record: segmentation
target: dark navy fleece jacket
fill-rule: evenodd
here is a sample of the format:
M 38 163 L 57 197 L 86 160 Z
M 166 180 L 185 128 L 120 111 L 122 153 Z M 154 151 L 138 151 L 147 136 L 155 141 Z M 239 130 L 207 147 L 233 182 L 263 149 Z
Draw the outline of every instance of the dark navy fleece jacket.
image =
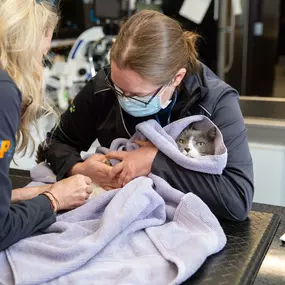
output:
M 6 72 L 0 69 L 0 251 L 5 249 L 19 240 L 29 236 L 38 231 L 52 224 L 55 220 L 55 216 L 52 210 L 50 202 L 47 197 L 41 195 L 33 199 L 16 204 L 11 204 L 11 192 L 12 194 L 11 182 L 9 178 L 9 166 L 14 154 L 16 142 L 15 135 L 19 127 L 21 100 L 21 93 Z

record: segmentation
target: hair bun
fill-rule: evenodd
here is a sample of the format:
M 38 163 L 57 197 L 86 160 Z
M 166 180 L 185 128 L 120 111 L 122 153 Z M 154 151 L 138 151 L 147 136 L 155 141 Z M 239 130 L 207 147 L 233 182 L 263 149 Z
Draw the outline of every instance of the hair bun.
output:
M 194 64 L 195 64 L 194 61 L 197 61 L 198 56 L 198 52 L 196 48 L 197 41 L 200 36 L 197 34 L 193 32 L 189 31 L 184 31 L 182 35 L 185 45 L 187 51 L 189 56 L 189 61 Z
M 193 51 L 191 52 L 196 51 L 196 44 L 199 37 L 199 35 L 193 32 L 189 31 L 184 31 L 182 37 L 183 35 L 183 38 L 186 45 L 187 43 L 188 48 L 189 48 Z

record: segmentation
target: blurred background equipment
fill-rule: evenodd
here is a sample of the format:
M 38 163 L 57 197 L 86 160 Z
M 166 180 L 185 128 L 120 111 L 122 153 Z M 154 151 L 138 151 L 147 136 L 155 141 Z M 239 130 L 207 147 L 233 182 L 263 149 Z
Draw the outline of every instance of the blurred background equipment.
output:
M 232 54 L 233 64 L 230 70 L 224 70 L 225 74 L 224 78 L 227 82 L 235 87 L 242 95 L 251 96 L 274 96 L 274 88 L 275 70 L 278 56 L 277 52 L 280 8 L 280 0 L 252 0 L 250 1 L 242 1 L 242 6 L 243 14 L 237 18 L 236 24 L 234 28 L 234 53 Z M 224 9 L 231 9 L 231 5 L 226 5 L 227 1 L 222 0 L 220 5 L 224 3 Z M 230 44 L 227 44 L 226 50 L 230 49 Z
M 53 58 L 53 63 L 50 68 L 47 67 L 46 89 L 51 98 L 55 101 L 56 105 L 62 110 L 64 110 L 68 107 L 69 101 L 73 99 L 76 94 L 81 90 L 88 80 L 96 74 L 94 61 L 93 60 L 93 52 L 95 57 L 96 56 L 98 44 L 94 50 L 91 48 L 93 47 L 92 43 L 99 41 L 104 37 L 103 28 L 98 26 L 89 29 L 82 33 L 73 44 L 72 48 L 68 52 L 68 56 L 66 53 L 64 60 L 60 60 L 57 58 Z M 105 60 L 105 56 L 97 57 L 96 65 Z
M 84 27 L 84 21 L 80 21 L 69 12 L 64 15 L 65 9 L 62 10 L 63 14 L 58 30 L 57 37 L 64 37 L 77 34 L 77 32 L 82 31 L 78 38 L 69 42 L 70 46 L 68 52 L 64 54 L 65 60 L 50 56 L 52 63 L 46 67 L 46 73 L 45 88 L 49 96 L 62 111 L 66 110 L 70 102 L 84 86 L 101 68 L 109 63 L 109 53 L 113 42 L 119 30 L 119 19 L 124 13 L 128 13 L 132 7 L 127 5 L 127 12 L 122 9 L 123 1 L 112 0 L 102 1 L 94 0 L 93 6 L 92 18 L 97 19 L 95 25 L 85 30 Z M 73 6 L 83 13 L 85 2 L 75 1 L 77 6 Z M 56 53 L 55 49 L 59 50 L 64 42 L 59 39 L 57 41 L 58 45 L 54 46 L 53 53 Z M 63 6 L 70 4 L 68 0 Z M 82 4 L 78 7 L 78 2 Z
M 110 36 L 96 45 L 92 45 L 94 56 L 85 58 L 85 63 L 90 65 L 92 57 L 96 72 L 105 63 L 112 42 L 119 31 L 119 21 L 132 15 L 144 9 L 150 9 L 160 11 L 167 15 L 176 19 L 183 24 L 184 29 L 195 31 L 202 36 L 198 43 L 200 60 L 236 89 L 244 96 L 255 96 L 262 97 L 266 96 L 279 97 L 285 97 L 285 84 L 282 85 L 285 62 L 284 58 L 285 52 L 285 36 L 284 29 L 285 2 L 278 0 L 176 0 L 96 0 L 61 0 L 60 5 L 62 16 L 55 37 L 55 42 L 59 45 L 54 47 L 53 53 L 57 53 L 62 48 L 63 42 L 66 50 L 67 44 L 73 40 L 73 44 L 69 46 L 69 52 L 75 41 L 89 29 L 95 27 L 100 27 L 103 31 L 102 37 Z M 82 81 L 82 76 L 75 81 Z M 89 68 L 87 74 L 92 74 Z M 85 48 L 90 50 L 87 44 Z M 96 35 L 94 41 L 98 40 Z M 69 56 L 65 55 L 67 61 Z
M 197 6 L 200 1 L 192 0 L 163 0 L 162 9 L 165 14 L 175 18 L 181 22 L 185 28 L 196 32 L 200 34 L 202 38 L 198 45 L 200 59 L 223 79 L 238 90 L 241 95 L 250 96 L 274 96 L 274 84 L 276 63 L 278 56 L 277 52 L 280 9 L 281 0 L 213 0 L 208 2 L 203 18 L 195 22 L 193 17 L 185 17 L 185 10 L 181 11 L 186 2 L 197 2 Z M 282 45 L 280 41 L 279 47 L 280 53 L 282 50 Z

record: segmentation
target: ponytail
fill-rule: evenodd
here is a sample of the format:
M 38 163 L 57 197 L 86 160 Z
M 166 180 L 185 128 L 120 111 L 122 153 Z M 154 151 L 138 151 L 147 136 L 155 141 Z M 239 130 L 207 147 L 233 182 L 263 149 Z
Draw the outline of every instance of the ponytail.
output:
M 200 67 L 199 61 L 198 58 L 198 52 L 196 48 L 197 41 L 200 36 L 197 34 L 193 32 L 188 31 L 184 31 L 182 35 L 184 42 L 184 47 L 186 55 L 188 58 L 188 64 L 187 68 L 188 72 L 193 73 L 198 72 Z

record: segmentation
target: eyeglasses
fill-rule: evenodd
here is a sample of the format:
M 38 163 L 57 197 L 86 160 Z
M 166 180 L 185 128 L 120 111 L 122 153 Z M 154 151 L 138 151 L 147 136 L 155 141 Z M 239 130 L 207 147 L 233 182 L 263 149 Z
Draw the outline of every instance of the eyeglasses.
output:
M 145 105 L 145 107 L 149 104 L 150 104 L 153 99 L 158 95 L 161 90 L 162 90 L 163 86 L 159 87 L 154 93 L 153 95 L 138 96 L 136 95 L 128 96 L 113 83 L 110 77 L 110 72 L 111 74 L 110 70 L 106 75 L 105 80 L 107 85 L 116 95 L 121 97 L 130 99 L 141 103 Z M 150 99 L 146 101 L 141 100 L 136 97 L 150 97 Z

